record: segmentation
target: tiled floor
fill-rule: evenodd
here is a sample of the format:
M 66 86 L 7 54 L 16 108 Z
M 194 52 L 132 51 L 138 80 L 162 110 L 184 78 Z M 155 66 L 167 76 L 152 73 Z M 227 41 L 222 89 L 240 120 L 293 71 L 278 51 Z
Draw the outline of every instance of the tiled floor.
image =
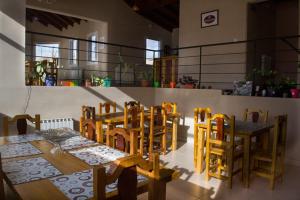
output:
M 233 183 L 233 189 L 229 189 L 226 182 L 223 182 L 213 178 L 209 182 L 205 182 L 204 178 L 204 174 L 195 174 L 193 167 L 193 144 L 185 144 L 176 151 L 168 153 L 166 156 L 161 156 L 161 158 L 167 167 L 177 169 L 181 171 L 182 175 L 180 179 L 172 182 L 167 185 L 167 200 L 194 200 L 198 199 L 205 200 L 217 199 L 228 200 L 291 200 L 300 200 L 300 167 L 292 166 L 286 166 L 286 171 L 284 179 L 282 183 L 280 181 L 276 182 L 275 189 L 273 192 L 269 188 L 269 182 L 265 179 L 255 176 L 251 176 L 250 188 L 247 189 L 243 187 L 238 174 Z M 147 195 L 145 194 L 138 199 L 147 199 Z
M 167 184 L 167 200 L 210 200 L 214 199 L 229 200 L 300 200 L 300 167 L 292 166 L 286 166 L 286 173 L 283 182 L 277 182 L 275 186 L 275 190 L 271 191 L 267 180 L 252 175 L 250 188 L 247 189 L 242 186 L 238 175 L 234 180 L 233 185 L 233 189 L 228 189 L 226 182 L 222 182 L 216 179 L 211 179 L 207 184 L 204 180 L 204 174 L 195 174 L 193 167 L 193 144 L 185 144 L 174 152 L 170 152 L 165 156 L 161 156 L 161 159 L 167 167 L 179 170 L 182 174 L 180 179 Z M 147 194 L 139 195 L 139 200 L 147 200 Z M 15 199 L 11 197 L 7 199 Z

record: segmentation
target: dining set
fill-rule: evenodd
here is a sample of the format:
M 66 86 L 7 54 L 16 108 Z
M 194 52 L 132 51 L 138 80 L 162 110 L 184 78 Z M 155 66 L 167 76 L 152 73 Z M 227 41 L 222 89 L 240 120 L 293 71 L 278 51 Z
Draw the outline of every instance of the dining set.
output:
M 179 176 L 175 170 L 161 166 L 159 154 L 165 154 L 168 148 L 167 134 L 171 136 L 171 149 L 175 150 L 177 143 L 177 123 L 180 115 L 177 111 L 176 103 L 165 102 L 159 106 L 152 106 L 148 111 L 138 102 L 125 102 L 124 111 L 116 112 L 116 103 L 112 102 L 99 103 L 99 113 L 95 113 L 96 108 L 89 106 L 82 106 L 82 115 L 80 119 L 80 132 L 67 128 L 40 130 L 40 115 L 31 116 L 26 114 L 13 116 L 13 118 L 3 117 L 3 137 L 0 137 L 0 199 L 5 199 L 4 181 L 19 199 L 125 199 L 136 199 L 139 194 L 148 192 L 148 199 L 166 199 L 166 184 Z M 9 134 L 12 125 L 16 125 L 18 135 Z M 36 128 L 34 132 L 28 132 L 28 122 Z
M 180 116 L 176 103 L 168 102 L 146 108 L 137 101 L 124 102 L 124 107 L 117 107 L 116 102 L 99 102 L 98 112 L 95 107 L 85 105 L 81 107 L 81 116 L 79 122 L 79 131 L 66 128 L 40 130 L 40 115 L 31 116 L 27 114 L 17 115 L 11 118 L 3 116 L 3 137 L 0 137 L 0 199 L 5 199 L 4 181 L 16 196 L 22 199 L 73 199 L 123 199 L 130 200 L 137 199 L 138 195 L 148 192 L 148 200 L 166 200 L 166 185 L 179 177 L 179 172 L 161 165 L 159 157 L 177 149 L 177 132 Z M 240 174 L 245 187 L 250 187 L 250 175 L 254 174 L 270 179 L 270 189 L 274 189 L 275 181 L 283 178 L 286 139 L 287 133 L 287 115 L 280 115 L 270 120 L 268 111 L 245 109 L 242 120 L 236 119 L 235 115 L 229 116 L 222 113 L 213 113 L 211 108 L 194 108 L 194 165 L 196 173 L 204 173 L 205 180 L 209 181 L 211 177 L 228 181 L 229 188 L 232 188 L 234 175 Z M 16 125 L 18 135 L 10 135 L 11 127 Z M 28 132 L 28 122 L 35 128 L 34 132 Z
M 253 174 L 269 179 L 270 183 L 270 187 L 273 191 L 276 179 L 282 179 L 284 172 L 285 149 L 286 145 L 287 129 L 287 115 L 282 115 L 276 116 L 273 121 L 268 118 L 269 112 L 258 109 L 245 109 L 242 120 L 236 120 L 235 116 L 230 116 L 218 113 L 213 114 L 211 108 L 194 108 L 194 164 L 196 173 L 204 173 L 206 181 L 212 177 L 223 180 L 228 180 L 229 186 L 232 189 L 233 176 L 240 173 L 245 187 L 248 188 L 250 185 L 250 175 Z

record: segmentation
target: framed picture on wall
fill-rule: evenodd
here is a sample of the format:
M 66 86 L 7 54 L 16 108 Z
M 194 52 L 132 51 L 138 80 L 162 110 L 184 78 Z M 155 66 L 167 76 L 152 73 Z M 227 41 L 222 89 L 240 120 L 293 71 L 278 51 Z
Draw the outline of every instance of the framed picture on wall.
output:
M 201 28 L 209 27 L 211 26 L 215 26 L 219 24 L 219 10 L 212 10 L 214 11 L 210 11 L 202 13 L 201 14 Z

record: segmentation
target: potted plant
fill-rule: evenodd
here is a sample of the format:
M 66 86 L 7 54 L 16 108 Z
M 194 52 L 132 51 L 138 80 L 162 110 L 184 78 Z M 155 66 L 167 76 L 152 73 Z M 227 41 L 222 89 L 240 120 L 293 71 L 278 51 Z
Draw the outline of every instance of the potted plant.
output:
M 140 82 L 142 87 L 149 87 L 151 84 L 152 77 L 152 73 L 148 71 L 148 72 L 146 71 L 142 73 L 142 78 Z
M 281 92 L 283 97 L 291 97 L 298 98 L 299 92 L 297 88 L 296 89 L 297 84 L 296 81 L 290 79 L 290 77 L 284 77 L 286 78 L 281 78 L 279 86 Z
M 107 76 L 107 78 L 106 76 L 103 80 L 103 86 L 106 87 L 111 87 L 111 78 Z

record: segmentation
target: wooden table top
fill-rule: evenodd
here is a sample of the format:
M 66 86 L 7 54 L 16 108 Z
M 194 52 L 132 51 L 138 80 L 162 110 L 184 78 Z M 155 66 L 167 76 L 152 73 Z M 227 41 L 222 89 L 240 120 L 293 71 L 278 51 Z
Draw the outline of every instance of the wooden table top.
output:
M 235 123 L 235 127 L 236 135 L 241 136 L 251 136 L 255 134 L 257 134 L 261 132 L 266 132 L 264 131 L 268 130 L 274 126 L 273 123 L 270 122 L 266 123 L 261 123 L 259 122 L 255 123 L 250 121 L 236 120 Z M 202 123 L 197 124 L 199 125 L 203 128 L 206 128 L 206 121 L 205 121 Z
M 44 158 L 48 161 L 55 167 L 64 175 L 69 175 L 73 173 L 93 168 L 83 161 L 67 152 L 61 152 L 53 154 L 49 151 L 53 148 L 53 144 L 47 141 L 44 140 L 40 141 L 36 141 L 28 142 L 38 149 L 43 153 L 38 155 L 12 158 L 8 160 L 18 160 L 31 158 L 36 157 L 40 157 Z M 68 199 L 56 186 L 52 184 L 50 180 L 46 179 L 38 180 L 16 185 L 12 185 L 6 175 L 4 174 L 5 179 L 9 186 L 24 200 L 66 200 Z M 4 137 L 0 137 L 0 146 L 8 143 Z M 107 194 L 107 197 L 111 197 L 116 195 L 118 191 L 114 191 Z M 139 187 L 144 185 L 147 183 L 142 183 L 144 184 L 139 184 Z

